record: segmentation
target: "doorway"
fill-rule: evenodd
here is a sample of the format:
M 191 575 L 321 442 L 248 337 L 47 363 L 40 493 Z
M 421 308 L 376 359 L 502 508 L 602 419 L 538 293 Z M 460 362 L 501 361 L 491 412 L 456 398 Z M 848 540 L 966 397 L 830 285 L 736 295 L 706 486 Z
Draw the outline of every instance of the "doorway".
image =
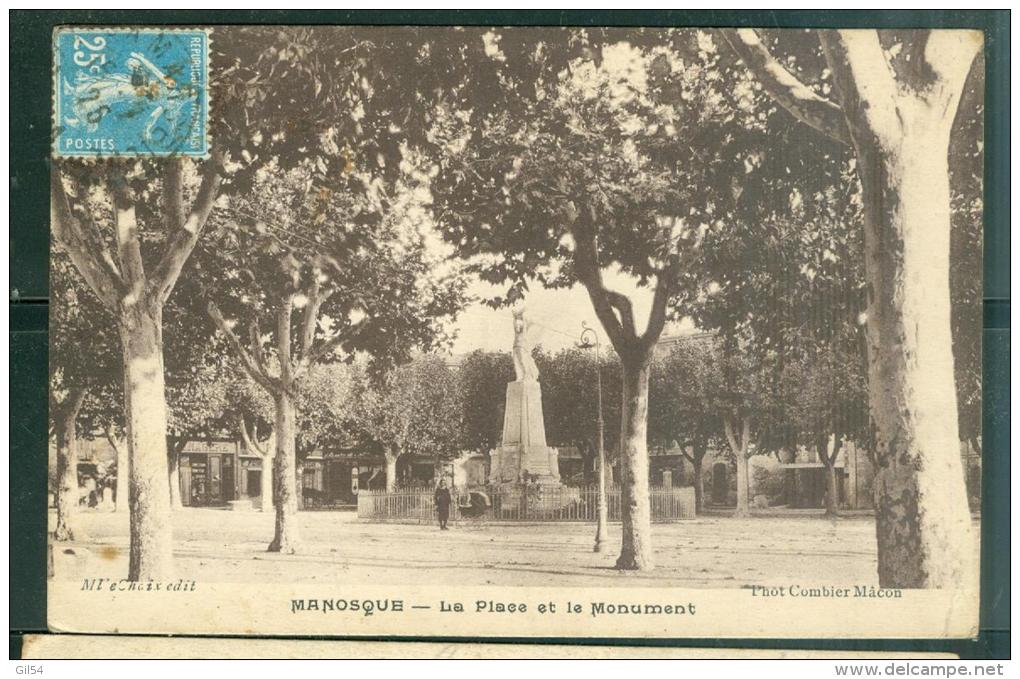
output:
M 713 465 L 712 475 L 711 500 L 713 504 L 720 505 L 725 504 L 728 498 L 729 491 L 728 468 L 727 464 L 722 462 L 718 462 Z
M 248 469 L 246 474 L 247 490 L 247 494 L 249 498 L 259 497 L 261 494 L 261 486 L 262 470 Z

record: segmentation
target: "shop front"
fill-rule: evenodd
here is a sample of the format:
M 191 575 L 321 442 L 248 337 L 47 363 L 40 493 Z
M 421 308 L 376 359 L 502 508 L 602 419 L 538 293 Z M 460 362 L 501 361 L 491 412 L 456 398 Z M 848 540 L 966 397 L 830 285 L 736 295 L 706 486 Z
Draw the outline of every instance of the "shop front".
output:
M 271 503 L 272 472 L 271 465 L 265 465 L 262 457 L 250 454 L 242 447 L 238 457 L 237 494 L 238 499 L 245 499 L 250 500 L 253 507 L 262 508 L 263 492 L 266 491 L 267 496 L 266 501 Z
M 238 445 L 233 441 L 192 441 L 187 444 L 180 454 L 179 464 L 182 502 L 185 506 L 199 507 L 206 506 L 220 506 L 238 498 L 237 477 Z
M 382 455 L 357 449 L 340 449 L 327 452 L 320 456 L 311 456 L 302 462 L 302 504 L 305 509 L 333 509 L 352 508 L 356 506 L 358 490 L 362 488 L 370 488 L 377 489 L 385 487 L 385 464 Z

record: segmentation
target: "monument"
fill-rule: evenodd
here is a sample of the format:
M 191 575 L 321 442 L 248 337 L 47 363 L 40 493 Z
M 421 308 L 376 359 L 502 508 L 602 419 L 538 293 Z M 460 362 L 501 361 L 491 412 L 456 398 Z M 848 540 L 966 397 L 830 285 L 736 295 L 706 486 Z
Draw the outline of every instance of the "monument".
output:
M 523 307 L 515 307 L 513 311 L 514 333 L 513 358 L 516 380 L 507 384 L 503 431 L 500 446 L 490 452 L 491 462 L 489 485 L 500 486 L 522 483 L 536 483 L 542 485 L 560 485 L 557 449 L 547 445 L 544 424 L 541 388 L 538 379 L 538 369 L 531 354 L 531 347 L 528 337 L 528 326 Z

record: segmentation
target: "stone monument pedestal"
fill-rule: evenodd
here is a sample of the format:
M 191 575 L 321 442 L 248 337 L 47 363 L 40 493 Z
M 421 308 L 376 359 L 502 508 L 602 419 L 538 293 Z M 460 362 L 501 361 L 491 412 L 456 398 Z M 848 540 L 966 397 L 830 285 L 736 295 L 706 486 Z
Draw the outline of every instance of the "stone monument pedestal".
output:
M 502 439 L 499 447 L 490 451 L 491 465 L 488 484 L 496 486 L 516 485 L 526 482 L 557 486 L 561 486 L 558 463 L 558 451 L 546 444 L 540 383 L 533 379 L 525 379 L 507 383 L 506 404 Z

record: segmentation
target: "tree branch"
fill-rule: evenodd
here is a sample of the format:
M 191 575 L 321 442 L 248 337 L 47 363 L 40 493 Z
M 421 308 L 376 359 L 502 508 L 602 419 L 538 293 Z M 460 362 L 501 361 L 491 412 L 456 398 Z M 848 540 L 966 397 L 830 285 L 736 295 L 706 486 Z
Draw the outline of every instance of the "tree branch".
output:
M 322 306 L 333 294 L 334 290 L 323 290 L 317 278 L 313 281 L 308 301 L 304 310 L 303 319 L 303 327 L 300 344 L 300 353 L 302 365 L 312 351 L 319 312 Z
M 168 244 L 159 262 L 155 268 L 150 283 L 157 300 L 161 303 L 166 301 L 197 242 L 201 232 L 217 199 L 222 178 L 220 173 L 222 158 L 220 152 L 214 151 L 211 158 L 204 166 L 202 180 L 190 212 L 180 227 L 168 235 Z
M 124 278 L 120 268 L 115 261 L 111 251 L 106 245 L 102 237 L 102 233 L 91 212 L 82 200 L 82 204 L 71 207 L 76 222 L 80 227 L 80 233 L 82 240 L 92 254 L 99 258 L 99 263 L 109 271 L 123 288 Z
M 120 458 L 120 446 L 113 435 L 112 426 L 109 425 L 104 428 L 104 435 L 114 452 L 116 457 Z M 117 473 L 121 473 L 120 469 Z
M 850 144 L 850 137 L 845 116 L 838 105 L 818 95 L 789 71 L 771 54 L 754 29 L 730 29 L 718 29 L 728 43 L 769 93 L 780 105 L 800 121 L 844 144 Z
M 735 429 L 734 415 L 727 414 L 723 418 L 725 433 L 728 441 L 731 447 L 737 455 L 745 456 L 749 447 L 751 422 L 750 418 L 745 416 L 741 418 L 741 431 L 739 441 Z
M 243 442 L 247 450 L 252 451 L 264 458 L 267 458 L 267 450 L 256 442 L 253 436 L 249 435 L 247 425 L 243 416 L 241 413 L 236 413 L 235 416 L 237 426 Z
M 625 333 L 635 338 L 637 335 L 636 324 L 631 300 L 621 293 L 611 289 L 602 284 L 601 275 L 599 276 L 601 288 L 609 303 L 618 315 L 622 327 Z
M 306 368 L 317 363 L 322 358 L 330 353 L 345 342 L 349 342 L 354 340 L 359 332 L 366 326 L 366 320 L 363 319 L 356 324 L 352 326 L 345 331 L 338 333 L 328 340 L 317 349 L 313 350 L 309 356 L 307 361 L 303 363 L 303 367 Z
M 141 246 L 134 200 L 130 193 L 124 175 L 116 174 L 108 184 L 114 207 L 114 228 L 117 245 L 117 256 L 126 286 L 133 292 L 143 292 L 146 279 L 141 251 Z
M 92 246 L 79 221 L 72 213 L 59 168 L 54 165 L 51 169 L 51 223 L 54 238 L 61 244 L 73 263 L 88 285 L 106 307 L 114 310 L 118 304 L 123 285 L 119 270 L 115 266 L 108 250 L 101 246 L 97 249 Z
M 629 315 L 630 325 L 626 325 L 627 317 L 623 311 L 629 309 L 629 300 L 621 294 L 608 290 L 604 283 L 597 253 L 597 242 L 592 226 L 584 227 L 574 220 L 569 227 L 575 243 L 574 261 L 578 278 L 585 287 L 592 302 L 594 310 L 609 338 L 618 353 L 625 353 L 629 343 L 634 338 L 633 315 Z M 617 317 L 615 309 L 620 309 L 622 315 Z
M 268 363 L 263 350 L 259 328 L 258 318 L 252 320 L 249 326 L 249 343 L 251 354 L 256 365 L 264 375 L 269 376 Z
M 723 416 L 724 429 L 727 440 L 734 454 L 739 455 L 741 451 L 742 447 L 737 440 L 731 415 L 728 414 Z
M 59 420 L 76 418 L 83 404 L 88 392 L 88 387 L 84 386 L 70 387 L 62 400 L 51 399 L 51 405 L 53 420 Z
M 183 158 L 171 158 L 166 160 L 163 187 L 164 209 L 164 223 L 167 235 L 172 234 L 177 230 L 183 228 L 185 218 L 184 214 L 183 177 Z
M 819 459 L 821 460 L 826 467 L 832 466 L 831 465 L 828 448 L 828 438 L 820 435 L 819 434 L 818 439 L 815 443 Z
M 667 268 L 658 275 L 651 308 L 648 325 L 641 339 L 642 346 L 649 351 L 658 341 L 664 328 L 667 315 L 667 305 L 670 294 L 669 282 L 672 272 Z
M 894 71 L 883 49 L 876 30 L 863 30 L 821 31 L 819 36 L 829 67 L 832 71 L 842 96 L 842 107 L 846 118 L 854 128 L 864 127 L 887 141 L 899 137 L 900 118 L 897 108 L 901 98 Z
M 834 464 L 838 459 L 838 455 L 842 447 L 842 438 L 837 434 L 834 435 L 834 439 L 833 450 L 831 456 Z
M 983 34 L 979 31 L 971 30 L 934 29 L 930 31 L 924 53 L 925 59 L 939 78 L 945 82 L 947 89 L 959 90 L 968 75 L 973 61 L 983 46 Z
M 208 312 L 220 331 L 224 334 L 242 362 L 251 377 L 270 393 L 275 395 L 281 388 L 279 384 L 263 371 L 244 347 L 235 333 L 230 329 L 215 303 L 210 302 L 208 306 Z
M 173 441 L 170 450 L 171 454 L 178 455 L 182 453 L 184 449 L 191 439 L 187 434 L 181 436 L 173 437 Z

